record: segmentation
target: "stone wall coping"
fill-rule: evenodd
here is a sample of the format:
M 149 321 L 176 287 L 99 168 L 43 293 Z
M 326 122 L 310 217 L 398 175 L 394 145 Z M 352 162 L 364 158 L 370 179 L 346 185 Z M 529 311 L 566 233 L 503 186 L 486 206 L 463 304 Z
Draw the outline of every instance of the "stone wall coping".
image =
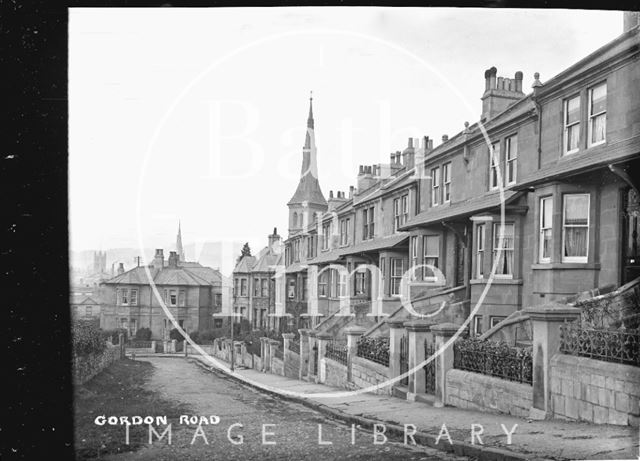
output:
M 432 321 L 424 320 L 416 320 L 403 323 L 406 330 L 416 332 L 425 332 L 429 331 L 434 324 Z
M 523 310 L 523 313 L 528 314 L 531 320 L 558 322 L 562 322 L 566 320 L 574 320 L 580 316 L 581 312 L 581 308 L 571 307 L 565 304 L 553 303 L 527 308 Z
M 268 339 L 268 343 L 272 345 L 279 345 L 280 343 L 280 342 L 274 339 Z
M 404 324 L 406 321 L 406 319 L 391 319 L 387 318 L 384 322 L 388 324 L 389 328 L 395 328 L 399 329 L 404 328 Z
M 456 324 L 450 323 L 442 323 L 431 326 L 431 331 L 441 336 L 452 336 L 459 331 L 461 326 Z
M 295 336 L 295 334 L 293 333 L 282 333 L 283 340 L 284 339 L 288 339 L 290 340 L 294 338 Z
M 321 340 L 328 340 L 333 339 L 333 335 L 330 334 L 325 332 L 321 332 L 323 333 L 319 333 L 316 335 L 316 339 Z
M 344 332 L 348 335 L 353 335 L 351 336 L 359 335 L 357 336 L 364 334 L 366 331 L 366 329 L 360 326 L 355 325 L 345 328 Z
M 636 382 L 640 382 L 640 368 L 630 365 L 619 363 L 602 361 L 586 357 L 558 353 L 553 355 L 550 362 L 550 367 L 559 367 L 574 373 L 588 373 L 601 375 L 610 377 L 625 381 Z

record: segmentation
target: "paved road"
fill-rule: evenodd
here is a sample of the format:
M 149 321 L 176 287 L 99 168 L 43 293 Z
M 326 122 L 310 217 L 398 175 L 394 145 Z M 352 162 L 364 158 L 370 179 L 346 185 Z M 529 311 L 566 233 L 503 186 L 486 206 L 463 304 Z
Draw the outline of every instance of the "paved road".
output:
M 324 415 L 301 405 L 265 395 L 222 376 L 204 370 L 196 365 L 177 358 L 143 358 L 153 364 L 155 369 L 148 385 L 170 399 L 190 406 L 191 415 L 204 416 L 215 415 L 220 418 L 220 424 L 201 426 L 209 444 L 205 444 L 203 437 L 197 437 L 191 446 L 197 426 L 172 425 L 172 442 L 170 446 L 163 440 L 135 452 L 111 456 L 105 459 L 122 460 L 211 460 L 220 459 L 229 460 L 280 459 L 303 460 L 340 460 L 344 459 L 359 460 L 385 459 L 394 460 L 464 460 L 468 459 L 422 446 L 413 446 L 391 441 L 378 445 L 374 444 L 372 432 L 355 429 L 355 444 L 352 444 L 352 429 L 350 425 L 327 419 Z M 228 440 L 227 433 L 231 425 L 237 423 L 244 426 L 231 428 L 231 436 L 236 442 L 241 434 L 244 440 L 242 444 L 234 444 Z M 317 443 L 320 424 L 322 428 L 322 440 L 332 442 L 331 446 Z M 274 434 L 266 436 L 266 441 L 275 443 L 271 445 L 261 443 L 263 430 Z M 151 408 L 149 415 L 155 415 Z

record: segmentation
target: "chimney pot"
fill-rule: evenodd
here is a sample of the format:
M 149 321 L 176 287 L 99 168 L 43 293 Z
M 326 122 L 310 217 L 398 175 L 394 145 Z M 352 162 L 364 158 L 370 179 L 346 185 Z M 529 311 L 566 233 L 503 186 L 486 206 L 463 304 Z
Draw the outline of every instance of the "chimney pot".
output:
M 447 140 L 449 139 L 447 134 L 444 134 L 442 137 L 442 141 L 445 142 L 449 141 Z
M 334 191 L 330 190 L 329 198 L 332 199 L 333 199 L 333 192 Z
M 411 148 L 413 147 L 413 138 L 409 137 L 411 138 L 408 138 L 408 147 Z

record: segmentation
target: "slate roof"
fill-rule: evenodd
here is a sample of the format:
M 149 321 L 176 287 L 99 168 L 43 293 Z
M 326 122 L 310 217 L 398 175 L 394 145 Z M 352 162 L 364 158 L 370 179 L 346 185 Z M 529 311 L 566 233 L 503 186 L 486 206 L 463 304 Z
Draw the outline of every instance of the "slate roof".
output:
M 220 282 L 220 273 L 212 268 L 206 267 L 196 263 L 185 263 L 186 266 L 179 265 L 177 268 L 170 268 L 166 266 L 160 269 L 153 267 L 148 267 L 152 280 L 156 285 L 201 286 L 211 286 Z M 145 285 L 150 285 L 149 280 L 144 266 L 139 266 L 132 269 L 102 283 L 109 285 L 122 284 Z
M 640 136 L 635 136 L 616 143 L 605 144 L 590 149 L 586 152 L 567 155 L 533 173 L 522 179 L 514 188 L 523 189 L 536 184 L 550 181 L 560 178 L 583 173 L 600 168 L 605 167 L 609 164 L 623 161 L 638 157 L 640 153 Z
M 318 179 L 309 172 L 302 177 L 301 178 L 294 194 L 287 205 L 298 204 L 305 202 L 318 205 L 327 206 L 327 202 L 321 190 Z
M 372 251 L 376 251 L 387 248 L 391 248 L 404 242 L 409 238 L 409 234 L 405 232 L 400 232 L 400 233 L 388 236 L 373 239 L 368 241 L 362 242 L 354 246 L 342 249 L 342 255 L 348 255 Z
M 334 262 L 338 261 L 340 257 L 344 254 L 344 249 L 334 249 L 327 251 L 321 252 L 318 256 L 308 261 L 307 260 L 307 264 L 320 264 Z
M 270 252 L 268 247 L 264 247 L 266 251 L 260 253 L 261 255 L 252 269 L 252 272 L 273 272 L 276 270 L 272 266 L 276 265 L 280 255 Z
M 407 223 L 400 227 L 401 230 L 407 230 L 420 225 L 425 225 L 435 223 L 455 217 L 468 215 L 483 211 L 500 206 L 501 198 L 499 193 L 495 192 L 466 200 L 453 203 L 449 206 L 440 206 L 435 209 L 432 208 L 417 215 L 410 219 Z M 508 190 L 504 192 L 505 205 L 516 199 L 522 192 Z
M 256 263 L 256 256 L 245 256 L 240 259 L 233 271 L 234 273 L 236 272 L 247 273 L 251 272 L 252 268 Z
M 90 296 L 83 294 L 81 295 L 73 295 L 71 299 L 71 303 L 69 304 L 76 305 L 96 305 L 100 304 L 96 301 Z

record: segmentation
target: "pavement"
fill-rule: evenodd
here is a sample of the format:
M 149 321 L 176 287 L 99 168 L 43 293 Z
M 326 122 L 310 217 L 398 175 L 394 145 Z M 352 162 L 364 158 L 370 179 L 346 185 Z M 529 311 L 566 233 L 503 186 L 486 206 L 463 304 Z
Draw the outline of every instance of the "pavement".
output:
M 507 415 L 461 409 L 453 407 L 437 408 L 421 402 L 412 402 L 395 397 L 365 393 L 356 395 L 329 396 L 329 394 L 345 390 L 244 368 L 238 369 L 232 374 L 214 367 L 207 357 L 191 355 L 186 359 L 216 373 L 225 373 L 228 377 L 284 399 L 302 404 L 343 422 L 360 425 L 364 428 L 372 428 L 374 424 L 384 424 L 387 436 L 399 438 L 404 437 L 405 425 L 416 425 L 415 441 L 419 444 L 449 452 L 458 456 L 465 456 L 485 460 L 547 459 L 558 460 L 600 459 L 639 460 L 639 429 L 630 426 L 596 425 L 588 423 L 557 420 L 534 421 Z M 472 444 L 472 424 L 482 425 L 481 444 L 476 436 Z M 443 430 L 444 424 L 450 437 L 450 442 Z M 287 395 L 288 391 L 296 391 L 299 395 Z M 505 433 L 511 431 L 511 441 Z

